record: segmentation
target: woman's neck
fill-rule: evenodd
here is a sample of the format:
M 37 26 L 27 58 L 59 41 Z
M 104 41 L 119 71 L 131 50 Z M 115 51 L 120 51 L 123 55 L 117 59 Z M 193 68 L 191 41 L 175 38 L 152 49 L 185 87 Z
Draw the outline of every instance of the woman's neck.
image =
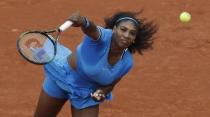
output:
M 112 39 L 111 42 L 110 48 L 110 52 L 111 54 L 120 55 L 123 53 L 124 49 L 125 48 L 120 48 L 117 44 L 115 39 Z
M 117 63 L 117 61 L 119 61 L 122 57 L 124 53 L 124 48 L 120 48 L 116 42 L 116 40 L 112 38 L 109 52 L 108 57 L 108 61 L 110 65 L 113 65 Z

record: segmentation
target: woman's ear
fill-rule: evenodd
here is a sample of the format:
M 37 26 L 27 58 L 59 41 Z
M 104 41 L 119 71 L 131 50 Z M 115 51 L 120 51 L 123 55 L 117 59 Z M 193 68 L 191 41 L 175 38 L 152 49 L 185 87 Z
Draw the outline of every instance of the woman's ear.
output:
M 117 26 L 116 28 L 116 24 L 113 28 L 112 32 L 116 32 Z

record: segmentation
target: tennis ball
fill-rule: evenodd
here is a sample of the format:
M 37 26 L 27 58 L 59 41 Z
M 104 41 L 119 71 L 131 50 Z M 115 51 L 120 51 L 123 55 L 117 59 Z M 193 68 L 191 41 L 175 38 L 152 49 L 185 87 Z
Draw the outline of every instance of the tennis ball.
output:
M 179 17 L 180 21 L 183 23 L 188 23 L 191 19 L 191 14 L 185 11 L 181 13 Z

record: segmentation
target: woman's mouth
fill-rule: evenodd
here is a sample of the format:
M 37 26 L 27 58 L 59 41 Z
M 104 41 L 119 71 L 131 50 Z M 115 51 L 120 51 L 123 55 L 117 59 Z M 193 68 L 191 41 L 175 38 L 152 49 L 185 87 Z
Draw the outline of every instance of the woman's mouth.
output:
M 121 45 L 127 46 L 129 44 L 127 40 L 123 40 L 123 38 L 120 42 L 123 44 Z

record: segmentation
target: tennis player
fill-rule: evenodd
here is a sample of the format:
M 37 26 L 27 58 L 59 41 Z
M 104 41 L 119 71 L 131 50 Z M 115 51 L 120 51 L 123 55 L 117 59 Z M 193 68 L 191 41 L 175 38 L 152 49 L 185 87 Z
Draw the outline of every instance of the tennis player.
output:
M 74 27 L 80 27 L 84 34 L 84 38 L 80 44 L 78 45 L 75 53 L 58 43 L 58 52 L 54 60 L 50 63 L 44 66 L 45 78 L 43 85 L 43 90 L 42 90 L 39 98 L 38 105 L 35 112 L 34 117 L 55 117 L 59 112 L 66 101 L 69 100 L 71 104 L 72 117 L 99 117 L 99 105 L 106 100 L 112 100 L 112 91 L 114 87 L 122 78 L 126 74 L 130 71 L 133 65 L 133 60 L 132 55 L 137 51 L 141 56 L 144 50 L 146 50 L 152 47 L 153 39 L 153 35 L 157 32 L 158 28 L 156 24 L 139 19 L 137 17 L 140 13 L 129 12 L 116 12 L 113 16 L 105 18 L 105 27 L 97 26 L 87 18 L 77 13 L 72 14 L 68 20 L 72 21 Z

